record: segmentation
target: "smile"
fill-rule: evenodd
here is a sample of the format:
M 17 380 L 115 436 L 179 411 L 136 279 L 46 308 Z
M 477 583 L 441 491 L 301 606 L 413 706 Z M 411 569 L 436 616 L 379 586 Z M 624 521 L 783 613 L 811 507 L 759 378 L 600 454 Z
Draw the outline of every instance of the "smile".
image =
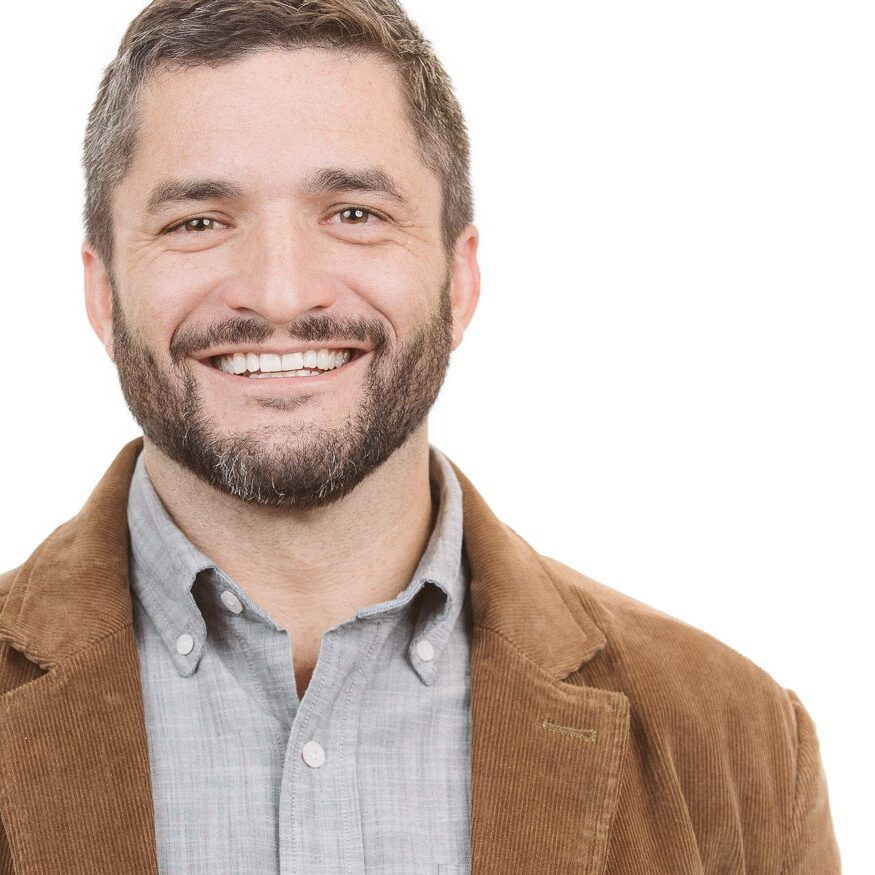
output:
M 354 349 L 331 349 L 323 348 L 283 354 L 274 353 L 239 352 L 212 357 L 210 361 L 214 367 L 226 373 L 254 379 L 317 376 L 324 373 L 341 368 L 363 351 Z

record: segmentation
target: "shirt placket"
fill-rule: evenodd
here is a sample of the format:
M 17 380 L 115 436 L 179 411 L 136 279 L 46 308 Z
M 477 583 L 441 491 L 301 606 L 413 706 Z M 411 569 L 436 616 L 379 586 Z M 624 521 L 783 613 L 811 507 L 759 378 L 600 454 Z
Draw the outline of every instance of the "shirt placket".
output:
M 365 852 L 361 825 L 356 742 L 364 699 L 362 693 L 373 654 L 385 638 L 384 618 L 352 619 L 324 633 L 317 663 L 304 696 L 299 703 L 290 733 L 284 759 L 279 812 L 279 858 L 281 875 L 309 875 L 313 873 L 357 873 L 365 870 Z

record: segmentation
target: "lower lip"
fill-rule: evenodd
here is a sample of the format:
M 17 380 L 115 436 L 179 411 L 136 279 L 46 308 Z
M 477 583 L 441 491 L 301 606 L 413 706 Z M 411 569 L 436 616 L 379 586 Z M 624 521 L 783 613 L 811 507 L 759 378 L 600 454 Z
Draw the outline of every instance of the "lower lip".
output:
M 257 387 L 266 391 L 273 390 L 286 390 L 293 387 L 320 386 L 329 382 L 348 370 L 356 368 L 357 364 L 366 358 L 369 353 L 361 353 L 340 367 L 315 375 L 306 376 L 253 378 L 228 373 L 217 368 L 210 364 L 200 361 L 201 365 L 214 374 L 239 386 Z

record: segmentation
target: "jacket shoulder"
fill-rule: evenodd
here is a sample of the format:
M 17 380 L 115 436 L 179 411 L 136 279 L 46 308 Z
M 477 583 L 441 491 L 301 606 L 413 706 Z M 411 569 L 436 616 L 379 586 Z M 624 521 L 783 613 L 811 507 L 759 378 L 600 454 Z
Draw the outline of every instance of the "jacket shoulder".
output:
M 543 557 L 552 573 L 577 595 L 606 638 L 603 650 L 581 668 L 573 682 L 624 692 L 630 702 L 634 736 L 643 747 L 632 759 L 639 769 L 657 768 L 663 786 L 676 785 L 682 794 L 698 837 L 714 832 L 708 812 L 714 812 L 715 799 L 723 799 L 741 829 L 750 859 L 771 859 L 777 845 L 783 858 L 782 872 L 838 872 L 840 866 L 815 725 L 795 692 L 780 685 L 754 662 L 707 633 L 598 582 L 554 559 Z
M 4 606 L 8 595 L 14 580 L 20 570 L 20 566 L 0 574 L 0 612 L 2 612 Z
M 555 559 L 544 557 L 552 572 L 577 592 L 587 610 L 607 638 L 606 651 L 617 668 L 627 667 L 631 671 L 637 666 L 636 675 L 645 672 L 653 681 L 674 679 L 684 696 L 694 695 L 698 689 L 713 689 L 718 685 L 727 692 L 738 692 L 740 687 L 749 693 L 756 689 L 763 695 L 780 699 L 790 713 L 792 709 L 787 693 L 769 674 L 749 659 L 708 633 L 586 576 Z
M 579 681 L 624 692 L 639 719 L 655 731 L 664 731 L 668 736 L 704 739 L 738 752 L 751 737 L 758 737 L 763 747 L 782 752 L 782 756 L 794 760 L 797 737 L 798 698 L 756 663 L 708 633 L 588 577 L 554 559 L 545 557 L 550 569 L 579 595 L 585 608 L 607 639 L 602 653 L 581 668 Z

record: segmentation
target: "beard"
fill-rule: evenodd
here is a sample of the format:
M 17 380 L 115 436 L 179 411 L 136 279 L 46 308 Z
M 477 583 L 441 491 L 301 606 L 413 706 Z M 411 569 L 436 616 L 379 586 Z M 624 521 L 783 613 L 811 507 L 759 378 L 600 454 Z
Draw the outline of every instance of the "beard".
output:
M 382 323 L 377 320 L 306 315 L 287 326 L 287 336 L 303 342 L 339 345 L 352 339 L 369 343 L 371 356 L 359 404 L 339 426 L 320 428 L 312 425 L 276 424 L 220 435 L 206 408 L 193 371 L 192 354 L 220 343 L 261 343 L 275 334 L 275 327 L 258 319 L 231 319 L 205 329 L 182 331 L 171 346 L 171 365 L 164 370 L 147 344 L 138 338 L 126 321 L 113 286 L 112 317 L 115 361 L 125 402 L 148 438 L 166 455 L 215 488 L 244 501 L 277 508 L 308 510 L 325 507 L 351 492 L 366 477 L 390 457 L 423 422 L 436 399 L 447 372 L 452 346 L 452 317 L 449 280 L 447 276 L 436 307 L 410 339 L 394 348 Z M 263 407 L 293 412 L 313 396 L 297 394 L 293 397 L 267 398 L 260 401 Z

